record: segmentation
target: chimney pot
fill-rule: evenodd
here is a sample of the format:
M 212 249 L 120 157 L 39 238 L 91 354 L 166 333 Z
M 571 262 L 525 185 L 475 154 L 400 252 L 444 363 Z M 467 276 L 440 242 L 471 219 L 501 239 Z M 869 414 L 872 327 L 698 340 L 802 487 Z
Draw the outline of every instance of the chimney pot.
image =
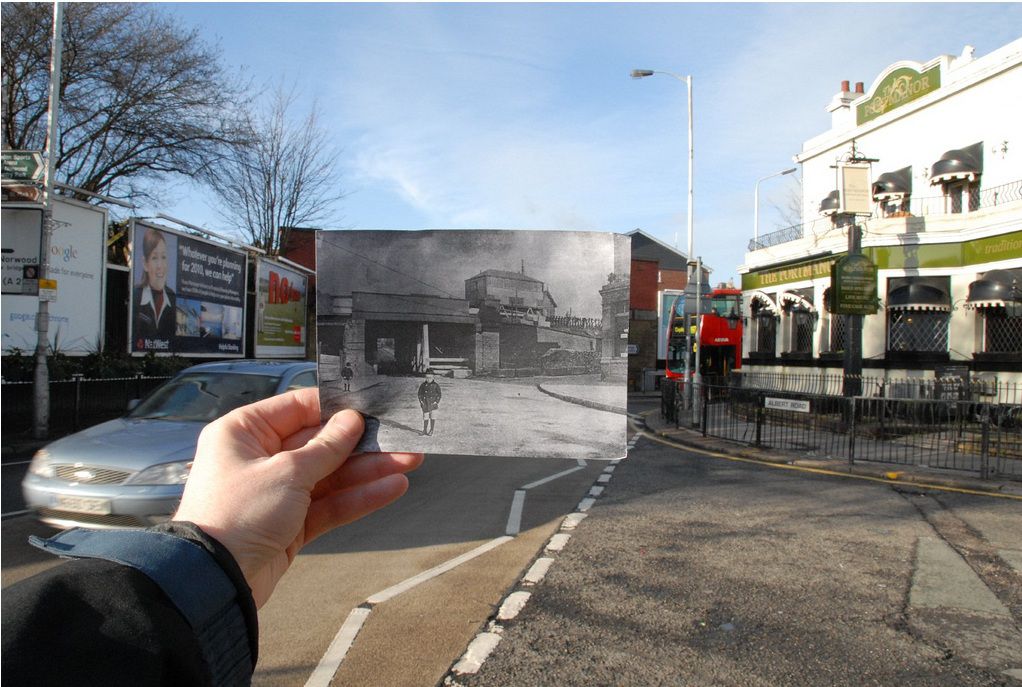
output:
M 850 81 L 844 79 L 841 83 L 841 91 L 843 92 L 847 92 L 849 91 L 849 87 Z
M 855 85 L 855 92 L 860 94 L 864 93 L 864 83 L 862 82 L 857 82 Z

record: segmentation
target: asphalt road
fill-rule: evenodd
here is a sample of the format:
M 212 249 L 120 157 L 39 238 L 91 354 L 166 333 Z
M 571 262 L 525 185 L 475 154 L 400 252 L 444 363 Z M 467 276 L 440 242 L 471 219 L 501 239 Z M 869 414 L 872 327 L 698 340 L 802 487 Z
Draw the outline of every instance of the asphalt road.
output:
M 515 588 L 532 594 L 519 616 L 500 624 L 499 643 L 476 674 L 452 674 L 449 683 L 475 687 L 487 685 L 1022 685 L 1022 502 L 961 494 L 906 492 L 873 483 L 765 467 L 669 448 L 643 437 L 614 472 L 601 495 L 538 585 Z
M 747 464 L 672 448 L 642 437 L 609 475 L 606 463 L 432 455 L 412 477 L 410 493 L 391 507 L 321 538 L 301 554 L 260 616 L 261 650 L 255 685 L 434 685 L 444 682 L 463 685 L 1022 685 L 1022 502 L 958 494 L 894 490 L 891 486 Z M 3 586 L 59 562 L 24 545 L 27 534 L 52 531 L 21 515 L 2 523 Z M 518 618 L 500 621 L 500 642 L 477 673 L 449 673 L 481 630 L 492 628 L 495 612 L 509 593 L 524 591 L 532 594 Z M 595 483 L 604 489 L 561 551 L 543 550 Z M 539 584 L 522 583 L 538 556 L 554 562 Z M 656 407 L 655 401 L 632 402 L 632 412 Z
M 319 539 L 303 551 L 260 614 L 260 655 L 254 685 L 305 685 L 314 672 L 325 686 L 336 671 L 336 684 L 389 685 L 434 685 L 441 679 L 506 592 L 522 574 L 565 515 L 575 508 L 605 464 L 563 460 L 451 456 L 429 456 L 422 467 L 410 475 L 410 492 L 390 507 Z M 2 524 L 3 587 L 61 562 L 24 544 L 29 534 L 47 535 L 56 532 L 25 515 L 5 519 Z M 373 605 L 352 648 L 341 660 L 319 667 L 352 610 L 390 588 L 392 597 Z M 488 544 L 492 548 L 446 572 L 393 595 L 393 587 Z

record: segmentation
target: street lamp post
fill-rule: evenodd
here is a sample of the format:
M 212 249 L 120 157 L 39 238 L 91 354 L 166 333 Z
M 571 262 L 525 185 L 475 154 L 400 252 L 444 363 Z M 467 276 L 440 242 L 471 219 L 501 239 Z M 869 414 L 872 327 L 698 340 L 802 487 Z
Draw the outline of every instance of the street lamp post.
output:
M 761 182 L 776 177 L 793 173 L 798 169 L 793 167 L 766 176 L 758 180 L 755 185 L 754 206 L 754 242 L 758 241 L 759 231 L 759 186 Z
M 687 268 L 686 290 L 692 283 L 696 265 L 694 258 L 694 242 L 693 163 L 694 159 L 692 75 L 683 76 L 666 71 L 643 69 L 635 69 L 631 71 L 631 78 L 639 79 L 658 74 L 669 76 L 685 83 L 687 87 L 688 103 L 688 172 L 687 237 Z M 688 321 L 688 314 L 686 313 L 685 321 L 686 337 L 685 376 L 686 383 L 685 404 L 686 409 L 692 407 L 693 385 L 698 382 L 699 371 L 696 369 L 696 378 L 692 380 L 690 359 L 692 350 L 691 328 Z M 678 248 L 678 238 L 676 230 L 674 245 Z M 698 308 L 700 294 L 696 292 L 696 303 Z

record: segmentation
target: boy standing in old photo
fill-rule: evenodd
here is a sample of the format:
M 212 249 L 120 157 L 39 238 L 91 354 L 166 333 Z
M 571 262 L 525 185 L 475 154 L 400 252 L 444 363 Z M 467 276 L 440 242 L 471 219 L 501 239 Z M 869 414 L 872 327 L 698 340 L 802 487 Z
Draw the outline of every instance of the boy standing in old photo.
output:
M 423 435 L 428 436 L 432 436 L 434 431 L 435 419 L 438 412 L 438 407 L 442 394 L 440 386 L 434 379 L 434 374 L 432 369 L 427 369 L 425 375 L 425 381 L 418 387 L 418 398 L 423 414 Z

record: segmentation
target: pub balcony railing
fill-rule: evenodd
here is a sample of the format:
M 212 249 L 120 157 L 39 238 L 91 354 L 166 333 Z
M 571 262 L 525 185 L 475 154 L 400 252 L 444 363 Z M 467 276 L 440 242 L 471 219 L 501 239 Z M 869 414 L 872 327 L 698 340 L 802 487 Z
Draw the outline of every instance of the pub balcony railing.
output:
M 908 200 L 908 207 L 894 212 L 876 206 L 872 215 L 866 219 L 867 222 L 900 217 L 926 217 L 959 215 L 1000 206 L 1011 202 L 1022 201 L 1022 180 L 1012 182 L 991 188 L 981 188 L 978 193 L 953 195 L 943 195 L 920 197 L 911 196 Z M 749 241 L 747 249 L 751 252 L 798 240 L 804 237 L 822 234 L 834 227 L 830 217 L 821 217 L 805 223 L 789 226 L 760 236 Z

